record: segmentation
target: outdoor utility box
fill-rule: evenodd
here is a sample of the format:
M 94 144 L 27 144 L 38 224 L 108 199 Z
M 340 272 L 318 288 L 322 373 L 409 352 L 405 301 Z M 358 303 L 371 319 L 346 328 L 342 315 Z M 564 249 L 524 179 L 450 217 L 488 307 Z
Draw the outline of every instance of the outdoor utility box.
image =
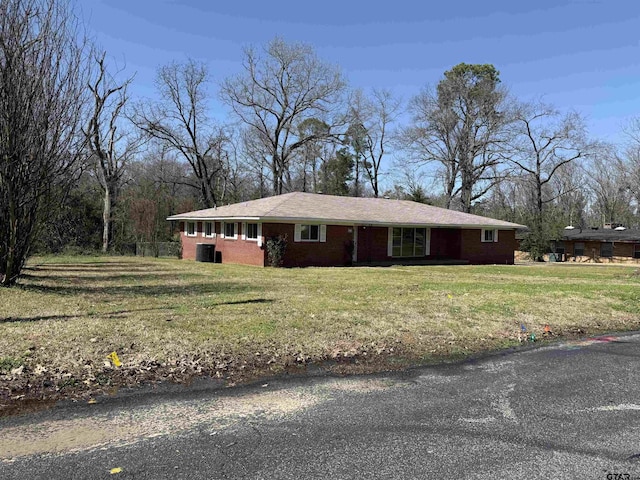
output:
M 204 244 L 200 243 L 196 245 L 196 261 L 203 262 L 214 262 L 216 253 L 215 248 L 215 244 Z

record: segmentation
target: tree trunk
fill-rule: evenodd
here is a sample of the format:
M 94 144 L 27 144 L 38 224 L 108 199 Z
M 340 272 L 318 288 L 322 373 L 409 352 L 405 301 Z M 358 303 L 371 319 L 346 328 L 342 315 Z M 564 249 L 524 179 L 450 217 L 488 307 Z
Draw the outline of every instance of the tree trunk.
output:
M 11 186 L 12 185 L 7 185 L 8 192 L 7 192 L 9 208 L 9 232 L 6 259 L 4 267 L 4 274 L 1 280 L 1 285 L 7 287 L 13 285 L 15 278 L 14 272 L 16 263 L 17 245 L 17 216 L 15 200 Z
M 111 189 L 108 185 L 104 188 L 103 219 L 102 251 L 103 253 L 107 253 L 109 249 L 110 240 L 111 234 L 111 220 L 112 194 Z
M 456 180 L 455 176 L 451 175 L 450 175 L 447 181 L 446 187 L 445 198 L 445 207 L 446 209 L 450 209 L 455 189 L 455 180 Z
M 379 197 L 379 191 L 377 178 L 377 174 L 376 173 L 372 179 L 371 183 L 374 194 L 374 197 L 377 198 Z
M 272 155 L 272 164 L 273 186 L 273 194 L 278 195 L 282 193 L 282 183 L 280 175 L 281 173 L 279 167 L 279 158 L 277 154 Z
M 360 191 L 360 160 L 356 154 L 354 165 L 354 195 L 355 197 L 359 197 L 361 192 Z
M 16 190 L 10 185 L 8 185 L 6 199 L 7 199 L 8 233 L 5 237 L 7 249 L 2 260 L 3 264 L 0 268 L 0 286 L 9 287 L 15 284 L 25 263 L 31 245 L 38 206 L 28 206 L 20 205 L 16 195 Z
M 466 140 L 463 147 L 461 149 L 462 151 L 460 157 L 460 174 L 461 184 L 460 193 L 463 211 L 466 213 L 471 213 L 471 206 L 472 192 L 474 184 L 473 175 L 473 168 L 474 158 L 470 150 L 467 146 L 472 141 Z
M 471 213 L 471 202 L 473 183 L 470 177 L 470 174 L 463 172 L 462 176 L 461 189 L 461 199 L 464 213 Z
M 538 177 L 537 180 L 537 189 L 536 193 L 537 197 L 537 211 L 539 216 L 542 217 L 543 209 L 542 188 L 540 177 Z

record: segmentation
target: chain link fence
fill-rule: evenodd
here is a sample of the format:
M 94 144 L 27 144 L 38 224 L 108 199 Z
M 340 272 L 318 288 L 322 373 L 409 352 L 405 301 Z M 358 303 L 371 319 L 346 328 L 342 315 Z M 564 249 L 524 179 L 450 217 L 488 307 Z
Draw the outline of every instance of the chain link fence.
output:
M 180 258 L 181 254 L 181 246 L 180 242 L 137 242 L 135 245 L 135 255 L 142 257 L 173 257 Z

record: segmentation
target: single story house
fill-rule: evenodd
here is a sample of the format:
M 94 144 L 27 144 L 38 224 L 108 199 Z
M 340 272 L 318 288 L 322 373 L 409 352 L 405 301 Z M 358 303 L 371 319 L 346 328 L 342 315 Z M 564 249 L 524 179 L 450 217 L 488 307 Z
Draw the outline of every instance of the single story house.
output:
M 626 229 L 622 227 L 613 228 L 606 226 L 602 228 L 593 228 L 585 229 L 569 227 L 565 228 L 559 240 L 555 242 L 552 248 L 560 259 L 579 262 L 593 262 L 640 261 L 640 230 Z
M 286 236 L 287 244 L 282 266 L 291 267 L 316 266 L 339 266 L 357 264 L 424 263 L 442 261 L 479 264 L 514 264 L 515 230 L 522 225 L 436 207 L 410 201 L 379 198 L 347 197 L 297 192 L 169 216 L 168 220 L 179 222 L 183 258 L 264 266 L 269 264 L 264 243 L 269 237 Z

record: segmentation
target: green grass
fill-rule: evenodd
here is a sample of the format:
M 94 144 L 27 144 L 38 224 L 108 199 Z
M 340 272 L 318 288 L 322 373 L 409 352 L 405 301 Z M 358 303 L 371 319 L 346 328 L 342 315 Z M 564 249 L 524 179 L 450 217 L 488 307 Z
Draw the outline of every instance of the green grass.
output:
M 19 358 L 1 357 L 0 360 L 0 374 L 5 374 L 10 373 L 11 370 L 19 367 L 23 364 L 23 360 Z
M 118 382 L 115 371 L 103 366 L 107 355 L 116 350 L 123 364 L 119 375 L 128 370 L 141 372 L 151 364 L 164 373 L 202 373 L 230 377 L 283 371 L 298 364 L 348 358 L 374 369 L 461 356 L 516 344 L 521 323 L 539 336 L 547 323 L 558 336 L 640 328 L 640 278 L 637 267 L 549 265 L 509 266 L 417 266 L 413 267 L 273 269 L 161 259 L 114 257 L 44 257 L 31 260 L 17 288 L 0 289 L 0 375 L 22 364 L 27 377 L 55 379 L 59 388 L 88 388 Z M 135 380 L 145 380 L 142 372 Z

